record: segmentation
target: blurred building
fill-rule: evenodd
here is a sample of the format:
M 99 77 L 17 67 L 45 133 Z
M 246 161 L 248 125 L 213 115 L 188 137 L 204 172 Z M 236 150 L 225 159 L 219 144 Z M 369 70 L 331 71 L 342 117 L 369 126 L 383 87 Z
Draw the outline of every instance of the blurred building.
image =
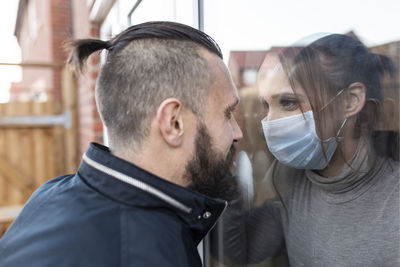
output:
M 78 38 L 99 37 L 99 24 L 88 17 L 96 1 L 66 0 L 53 0 L 49 1 L 35 0 L 20 0 L 19 5 L 15 30 L 15 34 L 20 45 L 21 49 L 23 67 L 22 80 L 20 84 L 13 84 L 10 97 L 12 101 L 37 101 L 58 100 L 62 97 L 61 88 L 61 70 L 68 56 L 64 45 L 72 38 Z M 80 152 L 85 151 L 89 141 L 103 142 L 103 128 L 96 109 L 94 98 L 95 81 L 98 74 L 100 60 L 98 55 L 90 58 L 85 75 L 77 79 L 78 99 Z M 108 1 L 111 6 L 112 1 Z
M 257 74 L 260 67 L 268 51 L 261 51 L 231 51 L 229 56 L 228 67 L 231 72 L 233 80 L 237 88 L 242 88 L 242 87 L 256 84 L 257 80 Z
M 376 53 L 388 56 L 393 62 L 395 66 L 396 70 L 393 76 L 387 75 L 384 77 L 383 84 L 383 101 L 381 114 L 380 119 L 377 124 L 377 128 L 380 130 L 389 130 L 393 131 L 398 132 L 400 131 L 400 118 L 399 116 L 400 112 L 399 108 L 400 80 L 400 41 L 396 41 L 376 46 L 369 48 L 375 53 Z
M 62 65 L 65 60 L 66 54 L 62 47 L 66 37 L 71 35 L 70 18 L 70 8 L 69 1 L 63 0 L 48 1 L 34 0 L 20 0 L 19 5 L 15 30 L 15 35 L 21 48 L 21 57 L 22 63 L 38 63 L 43 64 L 43 67 L 23 67 L 22 72 L 22 82 L 13 88 L 11 92 L 11 100 L 20 101 L 27 101 L 31 100 L 44 101 L 48 99 L 60 99 L 61 95 L 61 74 L 59 65 Z
M 61 68 L 65 62 L 67 54 L 64 48 L 66 42 L 72 38 L 97 38 L 108 39 L 130 25 L 152 20 L 165 20 L 181 22 L 197 28 L 203 29 L 202 12 L 202 0 L 135 0 L 53 0 L 49 1 L 35 0 L 20 0 L 15 30 L 15 34 L 21 47 L 23 67 L 23 78 L 21 83 L 12 85 L 11 92 L 11 99 L 15 101 L 45 101 L 49 99 L 59 100 L 62 96 L 61 89 Z M 85 151 L 90 141 L 103 142 L 104 138 L 103 126 L 97 112 L 94 96 L 95 82 L 99 71 L 101 60 L 100 55 L 94 55 L 89 58 L 84 76 L 76 78 L 79 127 L 80 152 Z M 249 88 L 256 85 L 260 68 L 267 67 L 266 58 L 282 51 L 285 47 L 273 47 L 269 50 L 255 51 L 231 51 L 228 64 L 236 85 L 240 90 L 247 88 L 241 94 L 252 95 L 252 102 L 257 100 L 254 95 L 258 90 Z M 399 42 L 373 47 L 374 50 L 397 57 L 397 64 L 399 64 Z M 43 67 L 30 68 L 29 63 L 41 63 Z M 354 32 L 349 32 L 348 35 L 358 38 Z M 251 111 L 253 115 L 259 110 L 259 107 Z
M 16 101 L 45 101 L 51 99 L 59 100 L 62 96 L 61 89 L 61 69 L 67 58 L 67 54 L 65 50 L 65 44 L 72 38 L 97 38 L 108 39 L 121 31 L 128 26 L 150 20 L 164 20 L 180 22 L 197 28 L 201 26 L 199 11 L 201 0 L 149 0 L 145 1 L 137 0 L 53 0 L 49 1 L 37 0 L 20 0 L 15 30 L 15 34 L 21 47 L 23 67 L 23 74 L 22 83 L 14 84 L 11 90 L 11 100 Z M 85 151 L 90 141 L 101 142 L 105 141 L 103 127 L 96 109 L 94 94 L 95 82 L 98 75 L 101 61 L 100 55 L 92 55 L 88 61 L 84 75 L 76 79 L 78 108 L 80 150 L 81 154 Z M 29 67 L 29 63 L 35 63 L 35 68 Z M 43 68 L 37 68 L 38 63 L 43 64 Z

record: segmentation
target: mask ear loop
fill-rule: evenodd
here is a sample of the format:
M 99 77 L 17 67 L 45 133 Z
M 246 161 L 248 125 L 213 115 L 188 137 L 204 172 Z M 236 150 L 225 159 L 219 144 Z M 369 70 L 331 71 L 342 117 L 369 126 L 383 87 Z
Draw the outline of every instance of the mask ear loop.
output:
M 323 110 L 324 109 L 336 99 L 339 95 L 343 93 L 343 91 L 347 88 L 345 88 L 343 89 L 336 94 L 332 99 L 328 101 L 328 103 L 323 106 L 319 111 L 319 112 Z
M 346 88 L 344 88 L 338 92 L 335 96 L 328 101 L 328 103 L 323 106 L 318 112 L 320 112 L 324 109 L 336 99 L 339 95 L 343 93 Z M 335 138 L 337 143 L 341 141 L 341 137 L 340 139 L 338 135 L 339 135 L 342 129 L 347 121 L 347 118 L 344 119 L 346 120 L 344 120 L 336 134 L 336 136 Z M 323 153 L 326 161 L 328 161 L 325 152 L 323 148 Z
M 339 136 L 340 133 L 345 125 L 347 121 L 347 118 L 344 119 L 346 120 L 344 120 L 336 134 L 336 137 L 335 138 L 337 143 L 341 141 L 342 139 L 343 138 Z M 325 160 L 329 163 L 329 161 L 328 161 L 326 156 L 325 151 L 323 151 Z
M 338 138 L 340 133 L 347 121 L 347 118 L 344 119 L 346 120 L 344 120 L 336 134 L 336 135 Z

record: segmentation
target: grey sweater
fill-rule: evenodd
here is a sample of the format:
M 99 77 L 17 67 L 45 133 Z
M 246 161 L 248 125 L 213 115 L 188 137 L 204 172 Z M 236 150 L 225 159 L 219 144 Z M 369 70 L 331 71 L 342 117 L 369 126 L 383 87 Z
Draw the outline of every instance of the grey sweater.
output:
M 274 162 L 266 176 L 262 197 L 257 198 L 258 206 L 246 212 L 240 211 L 233 205 L 228 211 L 224 222 L 225 234 L 225 253 L 236 263 L 243 264 L 260 262 L 277 254 L 280 250 L 286 249 L 291 266 L 400 266 L 400 185 L 399 162 L 377 159 L 372 167 L 362 148 L 351 161 L 351 167 L 344 165 L 339 176 L 327 178 L 319 176 L 315 172 L 291 169 Z M 276 195 L 270 177 L 277 177 L 275 184 L 280 194 L 280 198 Z

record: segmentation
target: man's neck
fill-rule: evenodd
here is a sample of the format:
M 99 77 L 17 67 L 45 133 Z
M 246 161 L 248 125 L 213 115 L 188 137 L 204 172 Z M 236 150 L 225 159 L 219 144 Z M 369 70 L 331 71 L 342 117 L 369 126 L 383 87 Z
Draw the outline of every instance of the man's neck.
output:
M 183 173 L 185 166 L 181 164 L 179 160 L 174 160 L 180 157 L 171 156 L 165 159 L 166 154 L 159 151 L 156 153 L 143 149 L 139 152 L 131 153 L 133 152 L 127 153 L 126 151 L 109 149 L 113 155 L 133 164 L 138 167 L 143 169 L 157 176 L 158 177 L 173 183 L 183 186 L 187 186 L 188 183 L 184 181 L 183 177 Z

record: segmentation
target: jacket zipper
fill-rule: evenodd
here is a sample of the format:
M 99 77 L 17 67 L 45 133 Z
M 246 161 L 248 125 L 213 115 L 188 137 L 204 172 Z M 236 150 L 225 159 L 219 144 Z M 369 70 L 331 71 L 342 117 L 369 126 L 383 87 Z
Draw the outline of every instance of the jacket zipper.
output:
M 192 212 L 192 208 L 185 205 L 157 189 L 143 182 L 132 177 L 119 172 L 103 165 L 91 159 L 84 153 L 83 159 L 88 165 L 121 181 L 127 183 L 144 191 L 152 195 L 157 197 L 162 200 L 179 209 L 189 214 Z

